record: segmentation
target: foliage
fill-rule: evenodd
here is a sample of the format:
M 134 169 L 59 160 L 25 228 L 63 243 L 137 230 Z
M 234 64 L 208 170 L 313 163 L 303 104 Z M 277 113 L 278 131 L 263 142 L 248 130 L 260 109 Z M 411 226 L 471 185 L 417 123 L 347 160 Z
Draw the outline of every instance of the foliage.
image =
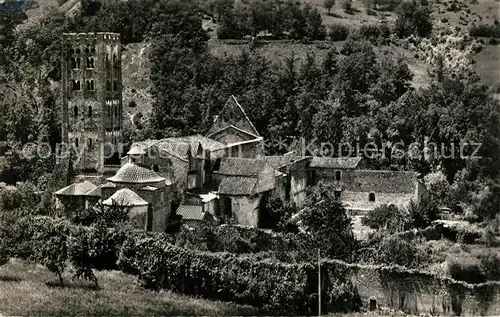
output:
M 394 26 L 395 32 L 400 38 L 402 38 L 414 35 L 422 37 L 426 37 L 431 34 L 433 27 L 430 15 L 431 13 L 429 8 L 417 5 L 416 1 L 413 0 L 409 1 L 402 1 L 397 10 L 398 16 Z
M 126 239 L 120 254 L 120 264 L 128 271 L 138 273 L 145 286 L 153 288 L 166 288 L 178 292 L 197 295 L 222 300 L 229 300 L 266 308 L 276 312 L 305 314 L 314 312 L 316 288 L 314 279 L 316 275 L 315 267 L 310 264 L 286 264 L 278 262 L 252 260 L 252 258 L 238 258 L 224 253 L 218 254 L 192 251 L 176 247 L 161 239 L 156 239 L 149 237 L 136 237 Z M 325 305 L 331 304 L 327 301 Z
M 382 239 L 378 247 L 377 254 L 377 259 L 380 263 L 401 265 L 410 268 L 415 268 L 421 266 L 426 262 L 426 257 L 422 251 L 417 246 L 417 242 L 413 240 L 408 241 L 399 237 L 396 235 L 391 235 Z
M 292 232 L 296 233 L 298 231 L 296 227 L 291 220 L 292 216 L 297 212 L 296 208 L 292 205 L 284 201 L 277 195 L 273 193 L 270 197 L 266 197 L 263 202 L 263 207 L 261 210 L 261 222 L 260 226 L 263 228 L 267 228 L 272 229 L 278 232 Z
M 470 36 L 477 37 L 487 37 L 500 38 L 500 25 L 498 24 L 489 25 L 485 24 L 481 24 L 477 25 L 474 25 L 470 27 L 469 32 Z
M 103 269 L 117 269 L 118 253 L 124 239 L 124 233 L 116 229 L 109 229 L 103 221 L 90 227 L 76 226 L 72 228 L 68 241 L 68 253 L 70 262 L 75 268 L 74 277 L 89 280 L 94 282 L 96 287 L 98 287 L 98 281 L 92 269 L 102 270 Z
M 342 205 L 334 196 L 334 192 L 331 185 L 320 182 L 319 184 L 309 189 L 308 196 L 304 211 L 299 216 L 299 220 L 306 233 L 310 234 L 315 244 L 314 247 L 321 248 L 321 250 L 326 257 L 352 261 L 356 245 L 352 230 L 351 221 Z
M 348 27 L 342 24 L 334 23 L 336 24 L 333 24 L 329 25 L 329 30 L 328 35 L 331 41 L 342 41 L 346 40 L 348 36 L 350 31 Z
M 129 219 L 128 215 L 130 208 L 120 206 L 115 201 L 112 206 L 104 206 L 102 203 L 98 203 L 95 207 L 73 210 L 68 217 L 71 221 L 71 222 L 79 225 L 88 226 L 98 223 L 103 223 L 110 227 L 120 227 L 124 225 Z
M 369 211 L 366 216 L 362 218 L 362 223 L 374 229 L 378 229 L 383 228 L 387 230 L 392 233 L 405 230 L 403 229 L 407 226 L 409 220 L 407 214 L 394 205 L 381 205 L 374 209 Z
M 411 226 L 415 228 L 425 228 L 429 226 L 433 221 L 438 219 L 439 211 L 437 201 L 426 198 L 424 198 L 418 203 L 411 201 L 407 208 Z
M 328 13 L 329 15 L 332 8 L 335 4 L 335 0 L 324 0 L 323 4 L 326 9 L 328 10 Z
M 299 2 L 288 0 L 289 1 L 267 0 L 252 0 L 244 3 L 221 2 L 219 8 L 212 8 L 213 14 L 218 16 L 220 23 L 217 33 L 219 39 L 240 39 L 248 35 L 255 37 L 261 32 L 266 31 L 278 38 L 283 37 L 286 32 L 291 38 L 301 40 L 305 38 L 312 40 L 323 40 L 325 36 L 325 28 L 322 22 L 321 16 L 318 10 L 309 4 L 302 6 Z
M 36 217 L 31 224 L 32 228 L 30 228 L 31 233 L 33 234 L 29 242 L 32 249 L 32 253 L 31 260 L 44 266 L 57 275 L 62 286 L 64 283 L 62 275 L 65 269 L 68 256 L 67 240 L 68 236 L 68 223 L 64 220 L 53 219 L 49 217 Z

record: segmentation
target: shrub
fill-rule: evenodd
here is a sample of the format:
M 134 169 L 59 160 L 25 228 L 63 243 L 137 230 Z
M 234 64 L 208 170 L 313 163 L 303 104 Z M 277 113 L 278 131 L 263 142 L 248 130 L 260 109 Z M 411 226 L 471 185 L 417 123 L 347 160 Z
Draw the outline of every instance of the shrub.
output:
M 352 13 L 352 0 L 344 0 L 342 4 L 342 8 L 344 11 L 344 12 L 348 13 Z
M 480 256 L 480 264 L 483 274 L 487 280 L 499 281 L 500 279 L 500 255 L 494 251 L 490 251 L 487 255 Z
M 470 36 L 479 37 L 489 37 L 500 38 L 500 25 L 496 24 L 492 25 L 481 24 L 479 25 L 473 25 L 469 30 L 469 32 Z
M 449 256 L 447 260 L 448 268 L 449 273 L 454 279 L 471 283 L 480 283 L 485 282 L 485 278 L 483 274 L 481 269 L 481 265 L 480 261 L 476 258 L 472 257 L 463 257 Z
M 335 41 L 342 41 L 346 40 L 349 34 L 349 27 L 346 26 L 341 24 L 333 24 L 329 26 L 329 32 L 328 34 L 330 38 L 330 40 Z
M 422 199 L 418 204 L 412 201 L 410 203 L 408 207 L 408 212 L 410 219 L 411 226 L 417 228 L 425 228 L 429 226 L 433 221 L 438 219 L 439 211 L 437 203 L 435 200 L 426 199 Z
M 390 35 L 390 31 L 389 27 L 385 24 L 384 23 L 380 23 L 378 24 L 366 24 L 362 25 L 359 29 L 359 35 L 363 38 L 371 41 L 372 43 L 376 41 L 380 38 L 383 39 L 387 39 Z
M 378 261 L 385 264 L 395 264 L 411 268 L 420 267 L 425 261 L 424 254 L 418 249 L 414 240 L 408 241 L 402 239 L 398 236 L 390 236 L 383 239 L 380 244 L 378 248 Z
M 408 222 L 408 219 L 404 212 L 402 211 L 394 205 L 382 205 L 372 210 L 370 210 L 365 217 L 362 218 L 362 223 L 368 226 L 373 229 L 377 229 L 384 228 L 391 232 L 403 231 Z

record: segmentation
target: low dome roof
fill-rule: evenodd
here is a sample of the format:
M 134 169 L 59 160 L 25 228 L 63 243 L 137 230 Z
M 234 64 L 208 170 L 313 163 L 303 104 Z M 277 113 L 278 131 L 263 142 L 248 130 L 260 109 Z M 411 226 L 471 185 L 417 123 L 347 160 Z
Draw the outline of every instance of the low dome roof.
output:
M 127 163 L 121 167 L 113 177 L 108 178 L 108 181 L 115 183 L 142 184 L 145 183 L 151 183 L 164 182 L 166 179 L 155 172 L 146 168 L 130 163 Z

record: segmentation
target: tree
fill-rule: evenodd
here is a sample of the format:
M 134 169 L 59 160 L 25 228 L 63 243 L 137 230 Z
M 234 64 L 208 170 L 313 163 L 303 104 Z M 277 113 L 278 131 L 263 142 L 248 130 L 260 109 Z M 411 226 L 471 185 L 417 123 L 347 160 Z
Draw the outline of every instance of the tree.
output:
M 392 233 L 396 232 L 403 231 L 407 225 L 409 220 L 405 212 L 401 210 L 395 205 L 381 205 L 372 210 L 369 211 L 366 216 L 362 218 L 362 223 L 374 229 L 386 229 Z
M 350 13 L 348 14 L 352 13 L 352 0 L 344 0 L 342 4 L 342 9 L 343 9 L 345 13 Z
M 411 35 L 414 35 L 422 37 L 426 37 L 431 34 L 433 27 L 432 21 L 430 16 L 431 12 L 429 8 L 427 7 L 418 6 L 415 0 L 410 1 L 402 1 L 397 10 L 398 17 L 395 23 L 395 33 L 401 38 L 407 37 Z
M 352 261 L 354 255 L 356 243 L 352 230 L 351 221 L 341 203 L 335 199 L 333 187 L 325 183 L 321 182 L 308 190 L 308 196 L 303 213 L 299 216 L 299 220 L 306 232 L 311 236 L 317 247 L 321 249 L 323 256 L 331 257 L 348 261 Z
M 335 4 L 335 0 L 324 0 L 324 6 L 327 10 L 328 11 L 328 15 L 329 15 L 332 8 Z
M 30 241 L 32 252 L 31 260 L 44 266 L 58 276 L 61 285 L 65 285 L 62 276 L 65 269 L 68 256 L 67 242 L 69 231 L 67 222 L 63 220 L 58 220 L 47 217 L 38 217 L 33 218 L 32 227 L 29 231 L 33 234 Z

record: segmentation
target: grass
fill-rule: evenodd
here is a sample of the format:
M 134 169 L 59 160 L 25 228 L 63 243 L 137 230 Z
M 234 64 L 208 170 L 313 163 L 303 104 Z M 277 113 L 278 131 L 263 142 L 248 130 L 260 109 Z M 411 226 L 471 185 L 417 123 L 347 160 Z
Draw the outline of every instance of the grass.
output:
M 134 276 L 115 271 L 97 272 L 100 287 L 99 291 L 92 288 L 92 283 L 81 281 L 72 281 L 70 271 L 64 275 L 65 287 L 53 286 L 57 281 L 56 276 L 43 267 L 29 264 L 13 258 L 9 263 L 0 268 L 0 315 L 16 316 L 35 315 L 65 316 L 84 315 L 92 315 L 96 316 L 115 315 L 126 316 L 151 315 L 190 315 L 257 315 L 263 313 L 253 307 L 193 298 L 163 291 L 157 292 L 142 289 Z

